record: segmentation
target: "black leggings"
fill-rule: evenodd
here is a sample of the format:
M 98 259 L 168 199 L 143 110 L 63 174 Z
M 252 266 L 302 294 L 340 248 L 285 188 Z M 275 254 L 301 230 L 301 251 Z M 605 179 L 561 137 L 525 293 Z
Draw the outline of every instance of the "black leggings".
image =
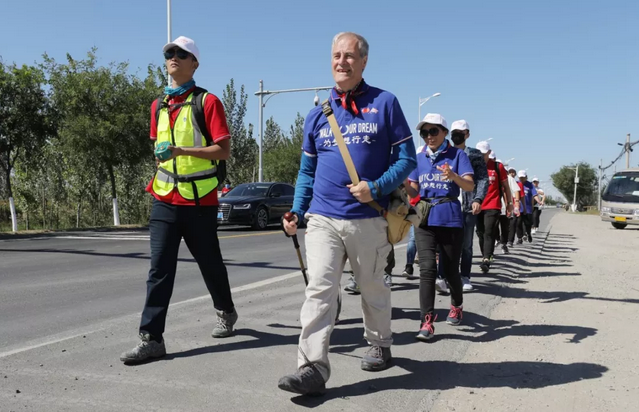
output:
M 462 285 L 459 268 L 463 239 L 463 228 L 429 227 L 415 229 L 415 237 L 419 258 L 420 280 L 419 292 L 421 316 L 421 322 L 428 313 L 433 313 L 435 298 L 435 283 L 437 276 L 436 253 L 440 252 L 439 259 L 443 262 L 444 274 L 451 290 L 451 304 L 455 306 L 461 306 L 463 302 Z
M 539 228 L 540 224 L 540 216 L 542 212 L 542 209 L 538 208 L 535 208 L 533 212 L 533 220 L 532 227 L 537 228 Z
M 512 216 L 509 220 L 509 225 L 508 242 L 510 243 L 514 243 L 515 238 L 517 230 L 518 217 L 514 216 Z
M 481 253 L 483 258 L 488 259 L 493 256 L 495 245 L 495 229 L 499 222 L 499 219 L 501 212 L 495 209 L 496 210 L 490 210 L 482 211 L 478 216 L 476 230 L 478 236 Z
M 517 219 L 517 235 L 518 239 L 522 239 L 525 233 L 530 239 L 531 235 L 532 237 L 531 232 L 532 214 L 526 214 L 522 213 Z

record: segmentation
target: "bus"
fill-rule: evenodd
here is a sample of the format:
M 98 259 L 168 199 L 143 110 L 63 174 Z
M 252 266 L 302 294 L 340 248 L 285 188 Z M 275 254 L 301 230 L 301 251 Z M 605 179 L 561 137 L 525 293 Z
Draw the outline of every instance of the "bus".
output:
M 602 196 L 601 219 L 606 222 L 610 222 L 615 229 L 623 229 L 630 225 L 639 225 L 639 168 L 634 168 L 621 171 L 614 174 Z

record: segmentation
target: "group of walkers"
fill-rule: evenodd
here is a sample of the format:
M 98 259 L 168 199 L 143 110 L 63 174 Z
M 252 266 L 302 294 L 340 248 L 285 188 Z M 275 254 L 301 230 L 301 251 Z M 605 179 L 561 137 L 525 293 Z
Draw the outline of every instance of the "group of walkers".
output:
M 474 149 L 466 145 L 471 129 L 465 120 L 454 121 L 450 127 L 443 115 L 428 113 L 416 127 L 425 145 L 416 151 L 411 130 L 395 95 L 367 84 L 362 77 L 368 62 L 369 43 L 360 35 L 346 31 L 333 37 L 331 63 L 335 83 L 325 107 L 314 107 L 305 119 L 302 153 L 291 220 L 282 220 L 284 232 L 295 236 L 299 222 L 307 221 L 305 241 L 308 278 L 305 301 L 301 309 L 297 371 L 280 379 L 278 387 L 302 395 L 321 395 L 330 376 L 329 343 L 337 315 L 340 283 L 347 259 L 353 276 L 346 289 L 360 293 L 365 337 L 369 346 L 360 363 L 363 371 L 382 371 L 392 363 L 391 298 L 391 273 L 396 257 L 388 236 L 388 223 L 375 206 L 388 209 L 390 193 L 402 186 L 414 206 L 427 211 L 418 227 L 411 227 L 404 275 L 414 277 L 413 262 L 418 255 L 420 321 L 415 338 L 426 341 L 434 336 L 436 288 L 450 290 L 451 306 L 445 322 L 459 326 L 463 315 L 463 291 L 472 290 L 471 277 L 473 238 L 476 229 L 482 254 L 480 269 L 487 273 L 493 263 L 495 246 L 499 242 L 506 253 L 517 235 L 517 243 L 532 242 L 533 231 L 538 229 L 543 197 L 534 178 L 530 184 L 525 171 L 516 172 L 495 159 L 488 142 L 479 142 Z M 151 137 L 158 144 L 168 141 L 171 157 L 158 161 L 158 170 L 147 189 L 154 197 L 150 220 L 151 266 L 147 282 L 147 296 L 139 329 L 140 344 L 120 356 L 124 364 L 138 363 L 166 355 L 163 332 L 176 272 L 178 250 L 182 237 L 198 264 L 214 304 L 218 321 L 211 335 L 218 339 L 230 336 L 238 319 L 217 237 L 218 173 L 230 153 L 230 137 L 221 101 L 214 95 L 194 85 L 193 75 L 199 66 L 199 52 L 193 40 L 181 37 L 163 47 L 165 62 L 174 84 L 151 107 Z M 348 169 L 356 171 L 359 182 L 354 184 Z

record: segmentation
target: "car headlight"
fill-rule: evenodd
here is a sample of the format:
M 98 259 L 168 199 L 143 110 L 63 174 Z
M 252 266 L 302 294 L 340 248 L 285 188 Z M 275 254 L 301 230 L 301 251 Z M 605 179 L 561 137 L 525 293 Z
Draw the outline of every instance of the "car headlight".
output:
M 233 208 L 239 210 L 247 210 L 251 208 L 251 204 L 236 204 L 238 205 L 234 205 Z
M 639 216 L 639 209 L 635 209 L 634 214 L 635 216 Z
M 609 213 L 611 212 L 611 208 L 609 207 L 602 207 L 601 210 L 602 213 Z

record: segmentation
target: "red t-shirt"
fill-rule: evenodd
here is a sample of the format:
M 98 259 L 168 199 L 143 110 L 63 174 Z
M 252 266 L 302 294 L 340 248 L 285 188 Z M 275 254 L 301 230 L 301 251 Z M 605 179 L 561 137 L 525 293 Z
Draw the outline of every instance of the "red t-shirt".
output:
M 499 165 L 499 170 L 500 180 L 498 183 L 497 174 L 495 167 L 495 162 L 490 158 L 487 163 L 487 169 L 489 180 L 489 184 L 487 193 L 482 204 L 482 210 L 501 210 L 501 203 L 499 186 L 503 181 L 507 181 L 508 175 L 505 169 L 501 163 Z
M 220 100 L 214 94 L 208 93 L 203 102 L 205 118 L 207 122 L 208 130 L 214 143 L 230 138 L 230 136 L 223 106 Z M 170 193 L 165 196 L 160 196 L 152 192 L 153 178 L 146 188 L 146 191 L 150 193 L 158 200 L 174 205 L 195 205 L 195 201 L 186 199 L 181 196 L 176 188 Z M 151 118 L 150 137 L 153 141 L 157 139 L 157 127 L 156 112 L 157 100 L 151 104 Z M 219 205 L 217 193 L 217 188 L 213 191 L 200 199 L 200 205 L 205 206 L 215 206 Z M 194 89 L 194 87 L 182 95 L 169 99 L 169 105 L 183 103 Z M 179 113 L 179 109 L 171 110 L 170 117 L 170 124 L 172 128 Z

